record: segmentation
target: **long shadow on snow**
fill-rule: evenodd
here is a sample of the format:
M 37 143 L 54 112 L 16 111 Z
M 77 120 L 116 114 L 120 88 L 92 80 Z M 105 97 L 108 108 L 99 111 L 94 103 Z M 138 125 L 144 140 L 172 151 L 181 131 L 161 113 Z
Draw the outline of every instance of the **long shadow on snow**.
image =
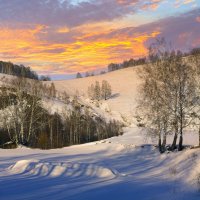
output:
M 147 148 L 144 149 L 136 149 L 132 151 L 124 153 L 124 152 L 112 156 L 112 158 L 104 155 L 107 151 L 100 151 L 97 153 L 60 156 L 56 153 L 48 157 L 44 154 L 37 154 L 31 155 L 36 158 L 39 157 L 42 162 L 49 162 L 53 161 L 53 163 L 62 161 L 62 163 L 75 163 L 84 161 L 84 163 L 91 163 L 95 166 L 103 166 L 117 172 L 116 178 L 100 179 L 84 175 L 87 168 L 87 165 L 80 166 L 82 171 L 80 174 L 78 169 L 74 171 L 71 176 L 60 176 L 56 178 L 49 178 L 50 171 L 48 175 L 43 177 L 33 175 L 27 176 L 26 174 L 6 176 L 0 178 L 0 186 L 1 200 L 21 200 L 48 199 L 65 200 L 63 199 L 72 200 L 113 200 L 111 199 L 120 200 L 154 200 L 161 199 L 196 200 L 200 197 L 195 193 L 188 190 L 183 192 L 180 188 L 184 187 L 181 183 L 177 181 L 178 187 L 177 191 L 174 193 L 175 182 L 163 179 L 163 172 L 167 173 L 166 169 L 155 172 L 166 162 L 166 158 L 160 159 L 158 162 L 158 152 Z M 30 158 L 30 155 L 14 158 L 13 161 L 17 159 L 22 159 Z M 41 157 L 45 157 L 42 160 Z

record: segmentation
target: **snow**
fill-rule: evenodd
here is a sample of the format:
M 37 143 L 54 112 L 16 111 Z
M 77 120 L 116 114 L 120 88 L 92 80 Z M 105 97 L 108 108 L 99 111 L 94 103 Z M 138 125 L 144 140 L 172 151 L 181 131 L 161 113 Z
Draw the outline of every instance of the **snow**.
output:
M 21 146 L 16 149 L 8 150 L 0 149 L 0 200 L 33 200 L 37 199 L 48 200 L 133 200 L 200 200 L 198 180 L 200 176 L 200 149 L 192 149 L 188 148 L 181 152 L 177 152 L 160 154 L 155 146 L 156 143 L 145 137 L 145 130 L 137 127 L 132 122 L 133 112 L 136 105 L 136 99 L 138 95 L 138 86 L 140 82 L 136 72 L 137 68 L 133 67 L 113 72 L 98 76 L 72 80 L 62 81 L 55 81 L 56 88 L 59 90 L 64 90 L 71 94 L 75 94 L 79 89 L 80 98 L 80 102 L 86 106 L 90 106 L 94 114 L 103 115 L 107 118 L 117 118 L 125 120 L 128 126 L 124 130 L 124 135 L 96 142 L 57 149 L 48 150 L 32 149 Z M 106 101 L 102 101 L 97 107 L 94 103 L 89 100 L 86 94 L 88 86 L 96 81 L 106 80 L 111 84 L 114 94 L 112 98 Z M 198 145 L 198 134 L 188 129 L 184 134 L 184 144 L 191 145 Z M 54 102 L 49 101 L 45 104 L 53 112 L 57 111 L 61 112 L 63 103 L 58 100 Z M 168 143 L 171 143 L 173 137 L 168 137 Z
M 29 200 L 40 199 L 49 200 L 53 199 L 88 200 L 112 199 L 119 200 L 123 199 L 128 200 L 138 199 L 142 200 L 151 199 L 161 199 L 165 200 L 172 199 L 183 200 L 185 199 L 196 200 L 200 197 L 198 192 L 197 177 L 200 172 L 200 149 L 187 149 L 182 152 L 160 154 L 151 141 L 145 139 L 145 134 L 138 128 L 124 128 L 125 135 L 115 137 L 105 140 L 82 145 L 77 145 L 60 149 L 45 150 L 33 149 L 22 147 L 12 150 L 0 150 L 0 186 L 1 200 L 19 200 L 24 199 Z M 190 133 L 188 139 L 192 137 Z
M 88 88 L 91 84 L 95 84 L 95 81 L 99 81 L 101 83 L 103 80 L 107 80 L 111 86 L 113 94 L 111 98 L 105 101 L 103 101 L 101 106 L 105 110 L 110 111 L 114 118 L 118 119 L 125 118 L 129 121 L 133 117 L 134 113 L 134 109 L 136 105 L 136 98 L 138 95 L 138 87 L 141 81 L 138 76 L 137 69 L 142 66 L 132 67 L 115 71 L 101 75 L 84 78 L 69 80 L 54 81 L 57 90 L 61 91 L 65 91 L 72 96 L 78 92 L 81 98 L 84 102 L 87 98 L 87 94 Z
M 97 166 L 92 164 L 72 163 L 67 163 L 55 162 L 57 163 L 50 162 L 52 163 L 45 162 L 41 162 L 38 160 L 32 159 L 34 160 L 21 160 L 16 162 L 16 164 L 15 164 L 10 167 L 9 166 L 9 171 L 13 174 L 22 174 L 20 173 L 31 175 L 41 176 L 52 177 L 59 177 L 63 176 L 68 177 L 76 177 L 80 176 L 93 177 L 103 178 L 110 177 L 114 177 L 114 175 L 111 170 L 108 169 L 103 167 Z

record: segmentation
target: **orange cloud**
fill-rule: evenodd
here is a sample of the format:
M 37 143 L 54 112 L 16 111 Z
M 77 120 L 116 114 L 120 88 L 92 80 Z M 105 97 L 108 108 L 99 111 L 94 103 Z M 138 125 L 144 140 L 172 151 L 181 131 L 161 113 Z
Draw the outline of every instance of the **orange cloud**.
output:
M 137 1 L 131 0 L 116 0 L 117 2 L 117 3 L 125 5 L 133 5 L 137 3 Z
M 68 33 L 70 31 L 69 28 L 65 27 L 59 27 L 61 28 L 57 29 L 57 32 L 60 33 Z
M 77 71 L 83 72 L 105 67 L 112 62 L 120 62 L 127 58 L 143 56 L 147 54 L 147 50 L 144 43 L 150 38 L 156 37 L 160 32 L 156 32 L 142 35 L 139 33 L 134 36 L 122 33 L 112 36 L 111 31 L 103 34 L 95 31 L 89 33 L 87 32 L 80 37 L 75 38 L 73 42 L 67 43 L 58 43 L 40 39 L 39 34 L 47 35 L 46 27 L 39 25 L 31 29 L 12 29 L 6 28 L 0 29 L 0 59 L 4 60 L 8 60 L 15 63 L 23 63 L 32 67 L 40 73 L 56 74 L 69 73 L 74 73 Z M 60 29 L 60 34 L 65 34 L 64 29 Z M 66 34 L 68 34 L 67 30 Z
M 76 6 L 67 6 L 68 4 L 59 5 L 61 1 L 57 0 L 53 1 L 44 1 L 36 0 L 32 1 L 20 0 L 25 3 L 18 7 L 15 1 L 11 2 L 7 1 L 2 5 L 2 11 L 0 15 L 3 20 L 0 26 L 0 60 L 10 61 L 16 63 L 20 63 L 31 66 L 40 73 L 55 74 L 71 73 L 88 71 L 103 68 L 111 62 L 121 62 L 126 59 L 140 57 L 146 55 L 148 51 L 146 47 L 152 40 L 159 35 L 178 46 L 177 48 L 184 49 L 190 48 L 193 43 L 199 44 L 199 27 L 196 22 L 200 22 L 200 17 L 198 17 L 198 10 L 176 16 L 175 11 L 173 11 L 173 17 L 169 17 L 156 21 L 155 16 L 162 18 L 162 9 L 156 14 L 150 14 L 163 2 L 170 2 L 167 0 L 151 0 L 147 1 L 137 0 L 112 0 L 107 1 L 103 0 L 87 2 Z M 177 6 L 194 2 L 196 0 L 175 0 Z M 191 35 L 186 35 L 185 30 L 192 30 Z M 147 10 L 144 16 L 144 12 L 140 12 L 142 8 Z M 35 17 L 35 11 L 38 9 L 37 17 Z M 29 12 L 24 12 L 24 10 L 29 10 Z M 13 9 L 8 10 L 9 6 Z M 39 4 L 41 6 L 38 11 Z M 16 12 L 16 8 L 20 9 Z
M 147 10 L 147 9 L 154 10 L 158 10 L 156 9 L 160 6 L 158 5 L 164 0 L 153 0 L 149 1 L 149 3 L 145 3 L 142 7 L 142 9 Z

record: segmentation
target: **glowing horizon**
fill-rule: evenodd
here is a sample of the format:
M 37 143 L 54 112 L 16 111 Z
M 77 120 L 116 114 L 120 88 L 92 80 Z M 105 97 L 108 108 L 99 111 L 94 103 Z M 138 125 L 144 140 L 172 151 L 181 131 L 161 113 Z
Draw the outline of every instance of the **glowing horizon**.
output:
M 196 0 L 150 0 L 146 1 L 138 0 L 101 0 L 97 1 L 91 0 L 28 0 L 11 0 L 7 2 L 0 0 L 0 6 L 1 10 L 0 17 L 0 60 L 12 62 L 18 64 L 22 64 L 29 66 L 40 74 L 48 74 L 54 77 L 69 75 L 79 72 L 83 72 L 104 69 L 110 62 L 118 63 L 128 59 L 141 57 L 146 55 L 148 46 L 156 37 L 165 37 L 165 39 L 173 44 L 173 47 L 185 51 L 200 46 L 200 2 Z

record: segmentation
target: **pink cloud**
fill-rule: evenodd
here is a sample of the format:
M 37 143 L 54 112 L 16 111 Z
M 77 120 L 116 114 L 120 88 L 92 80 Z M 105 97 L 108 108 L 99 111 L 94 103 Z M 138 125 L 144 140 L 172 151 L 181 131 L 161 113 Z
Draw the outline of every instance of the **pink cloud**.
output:
M 200 23 L 200 16 L 198 16 L 197 18 L 196 16 L 196 21 Z

